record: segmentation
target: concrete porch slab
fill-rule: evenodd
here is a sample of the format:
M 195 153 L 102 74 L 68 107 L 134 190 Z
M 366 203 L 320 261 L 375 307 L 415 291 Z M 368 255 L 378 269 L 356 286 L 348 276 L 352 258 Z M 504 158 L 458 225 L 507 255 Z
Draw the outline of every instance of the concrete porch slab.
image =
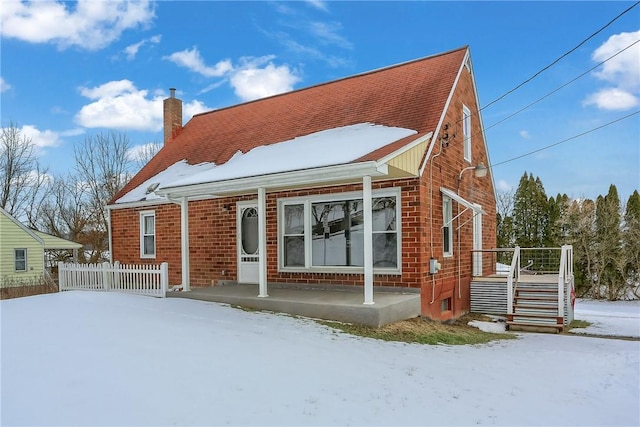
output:
M 319 289 L 303 289 L 299 287 L 287 287 L 280 285 L 268 285 L 268 298 L 258 298 L 258 285 L 230 284 L 213 287 L 195 288 L 188 292 L 168 292 L 166 297 L 183 298 L 222 303 L 260 310 L 279 312 L 313 318 L 338 321 L 376 327 L 420 316 L 420 293 L 415 289 L 389 290 L 383 288 L 374 290 L 374 305 L 363 305 L 364 297 L 363 288 L 342 287 Z

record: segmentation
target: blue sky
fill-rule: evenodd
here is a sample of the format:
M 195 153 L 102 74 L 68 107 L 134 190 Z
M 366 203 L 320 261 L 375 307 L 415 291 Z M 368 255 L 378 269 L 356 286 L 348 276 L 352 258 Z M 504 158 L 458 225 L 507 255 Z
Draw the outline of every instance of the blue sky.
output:
M 328 81 L 470 45 L 480 104 L 486 106 L 571 50 L 631 6 L 635 2 L 416 2 L 265 1 L 261 2 L 166 1 L 158 2 L 19 2 L 1 0 L 1 125 L 15 124 L 37 144 L 40 160 L 53 173 L 64 173 L 73 168 L 73 146 L 86 138 L 111 129 L 126 133 L 134 147 L 162 139 L 162 100 L 173 86 L 184 103 L 185 122 L 196 113 Z M 595 197 L 608 191 L 609 184 L 617 185 L 623 203 L 640 184 L 640 4 L 521 88 L 481 111 L 497 188 L 515 188 L 525 170 L 540 177 L 549 196 L 564 192 L 573 197 Z M 503 162 L 556 143 L 560 144 L 513 161 Z M 546 97 L 515 116 L 509 116 L 542 97 Z M 584 73 L 579 79 L 551 95 L 547 95 Z M 606 60 L 604 64 L 587 73 L 593 67 Z

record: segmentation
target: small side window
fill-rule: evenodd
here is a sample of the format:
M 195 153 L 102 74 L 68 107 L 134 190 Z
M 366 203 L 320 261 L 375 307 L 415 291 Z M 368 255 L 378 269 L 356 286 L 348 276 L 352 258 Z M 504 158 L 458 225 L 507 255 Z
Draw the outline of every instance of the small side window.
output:
M 23 272 L 27 271 L 27 249 L 14 249 L 14 268 L 16 272 Z
M 156 238 L 155 225 L 155 212 L 151 211 L 152 212 L 140 212 L 140 236 L 141 258 L 155 258 L 156 254 L 156 247 L 155 242 Z
M 464 160 L 468 162 L 472 162 L 471 147 L 471 111 L 465 106 L 463 106 L 463 136 L 464 156 Z
M 452 217 L 453 219 L 452 210 L 452 200 L 448 197 L 443 195 L 443 228 L 442 226 L 443 234 L 443 252 L 444 256 L 453 256 L 453 230 Z

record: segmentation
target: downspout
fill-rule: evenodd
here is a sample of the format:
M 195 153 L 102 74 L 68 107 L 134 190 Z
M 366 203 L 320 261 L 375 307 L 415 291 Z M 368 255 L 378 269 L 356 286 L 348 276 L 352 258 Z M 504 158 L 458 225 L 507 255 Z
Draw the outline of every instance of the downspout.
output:
M 111 210 L 108 206 L 106 209 L 107 213 L 106 218 L 107 216 L 108 236 L 108 240 L 109 260 L 110 264 L 113 264 L 113 260 L 112 239 L 111 218 Z
M 181 243 L 182 273 L 182 291 L 190 291 L 190 268 L 189 239 L 188 206 L 188 197 L 181 197 L 180 205 L 181 209 Z
M 430 190 L 430 229 L 430 252 L 433 256 L 434 247 L 433 246 L 433 178 L 432 180 L 433 165 L 435 158 L 442 154 L 443 146 L 441 141 L 439 152 L 432 157 L 431 156 L 430 163 L 429 182 Z M 435 274 L 431 274 L 432 284 L 432 299 L 430 304 L 433 304 L 435 300 Z

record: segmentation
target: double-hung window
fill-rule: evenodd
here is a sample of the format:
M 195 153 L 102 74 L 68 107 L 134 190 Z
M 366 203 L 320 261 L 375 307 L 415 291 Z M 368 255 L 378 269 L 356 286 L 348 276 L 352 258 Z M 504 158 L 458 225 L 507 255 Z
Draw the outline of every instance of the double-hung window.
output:
M 463 136 L 463 140 L 464 160 L 468 162 L 472 162 L 471 137 L 471 112 L 467 106 L 463 106 L 463 117 L 462 124 Z
M 363 202 L 361 193 L 343 193 L 343 194 L 285 199 L 279 200 L 280 268 L 285 271 L 334 271 L 338 272 L 361 271 L 364 265 L 364 229 Z M 398 218 L 400 218 L 400 192 L 394 189 L 373 192 L 372 203 L 372 250 L 374 269 L 386 269 L 390 273 L 398 273 L 400 269 L 400 234 Z
M 27 249 L 14 249 L 14 270 L 17 272 L 23 272 L 27 271 Z
M 155 220 L 155 211 L 145 211 L 140 213 L 140 242 L 141 258 L 155 258 L 156 254 L 156 243 Z
M 451 198 L 447 196 L 443 196 L 443 225 L 442 229 L 443 233 L 443 252 L 444 256 L 453 256 L 453 227 L 452 220 L 453 216 L 452 211 L 452 202 Z

